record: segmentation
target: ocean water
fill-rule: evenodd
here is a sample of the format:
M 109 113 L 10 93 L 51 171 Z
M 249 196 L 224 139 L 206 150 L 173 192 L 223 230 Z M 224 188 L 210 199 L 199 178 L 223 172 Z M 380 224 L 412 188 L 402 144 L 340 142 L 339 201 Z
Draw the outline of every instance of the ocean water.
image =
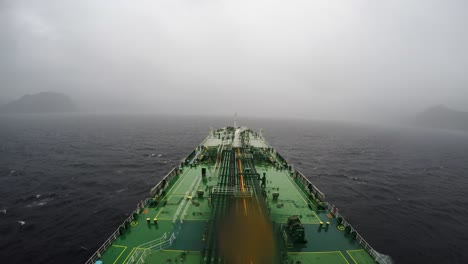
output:
M 149 189 L 208 135 L 208 127 L 219 127 L 230 123 L 229 118 L 181 117 L 150 115 L 20 115 L 16 116 L 0 116 L 0 259 L 2 263 L 84 263 L 148 193 Z M 468 137 L 466 133 L 404 127 L 357 124 L 332 121 L 313 121 L 262 119 L 241 119 L 240 123 L 255 129 L 263 128 L 266 139 L 288 160 L 326 194 L 328 201 L 336 205 L 344 216 L 377 251 L 391 256 L 395 263 L 468 263 L 468 157 Z

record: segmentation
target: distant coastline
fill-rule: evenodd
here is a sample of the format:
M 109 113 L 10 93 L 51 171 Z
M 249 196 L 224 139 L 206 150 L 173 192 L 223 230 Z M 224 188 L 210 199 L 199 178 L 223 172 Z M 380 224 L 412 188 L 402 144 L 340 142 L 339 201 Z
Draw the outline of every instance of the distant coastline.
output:
M 464 112 L 455 110 L 448 107 L 444 105 L 436 105 L 438 106 L 430 107 L 415 117 L 414 123 L 419 126 L 443 129 L 459 130 L 463 130 L 468 131 L 468 112 Z
M 20 98 L 4 104 L 0 104 L 0 113 L 9 113 L 13 114 L 18 113 L 62 113 L 77 112 L 79 109 L 76 103 L 67 95 L 62 93 L 50 92 L 40 92 L 40 93 L 29 95 L 25 95 Z

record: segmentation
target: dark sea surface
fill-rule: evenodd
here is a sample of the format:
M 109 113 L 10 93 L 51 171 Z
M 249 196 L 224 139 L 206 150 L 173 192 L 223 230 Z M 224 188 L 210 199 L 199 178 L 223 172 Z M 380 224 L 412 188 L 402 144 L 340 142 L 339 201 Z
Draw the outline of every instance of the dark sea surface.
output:
M 15 116 L 0 116 L 0 263 L 84 263 L 147 194 L 150 188 L 204 139 L 210 126 L 215 128 L 229 124 L 229 118 L 176 117 L 152 115 L 19 115 Z M 468 263 L 468 133 L 404 127 L 384 126 L 326 121 L 313 121 L 261 119 L 241 119 L 240 123 L 255 129 L 263 128 L 266 140 L 327 195 L 327 200 L 337 206 L 345 217 L 377 251 L 391 256 L 395 263 Z

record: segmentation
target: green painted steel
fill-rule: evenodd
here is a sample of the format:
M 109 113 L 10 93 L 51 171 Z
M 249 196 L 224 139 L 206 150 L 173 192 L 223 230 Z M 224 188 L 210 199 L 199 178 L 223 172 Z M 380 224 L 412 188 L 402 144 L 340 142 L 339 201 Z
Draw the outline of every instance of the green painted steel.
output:
M 337 219 L 338 213 L 334 207 L 321 200 L 325 196 L 297 171 L 263 139 L 261 133 L 244 128 L 230 128 L 216 129 L 174 170 L 167 177 L 163 185 L 156 185 L 151 191 L 151 196 L 139 205 L 133 216 L 113 235 L 87 263 L 92 263 L 98 258 L 106 264 L 135 263 L 223 263 L 227 262 L 220 245 L 219 227 L 229 212 L 245 210 L 246 216 L 249 211 L 266 217 L 270 223 L 276 249 L 275 258 L 277 263 L 338 263 L 370 263 L 385 263 L 378 255 L 345 220 Z M 290 216 L 297 216 L 303 228 L 307 244 L 293 244 L 289 239 L 287 221 Z M 239 135 L 237 141 L 240 147 L 233 147 L 236 130 Z M 336 227 L 341 224 L 347 226 L 344 231 Z M 246 241 L 256 238 L 246 236 Z M 176 240 L 168 239 L 172 234 Z

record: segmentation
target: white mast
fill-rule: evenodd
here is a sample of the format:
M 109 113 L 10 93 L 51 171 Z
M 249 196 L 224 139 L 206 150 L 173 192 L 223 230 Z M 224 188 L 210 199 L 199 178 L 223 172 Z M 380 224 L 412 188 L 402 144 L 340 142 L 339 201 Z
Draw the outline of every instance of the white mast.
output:
M 237 128 L 237 114 L 235 111 L 234 118 L 234 128 Z

